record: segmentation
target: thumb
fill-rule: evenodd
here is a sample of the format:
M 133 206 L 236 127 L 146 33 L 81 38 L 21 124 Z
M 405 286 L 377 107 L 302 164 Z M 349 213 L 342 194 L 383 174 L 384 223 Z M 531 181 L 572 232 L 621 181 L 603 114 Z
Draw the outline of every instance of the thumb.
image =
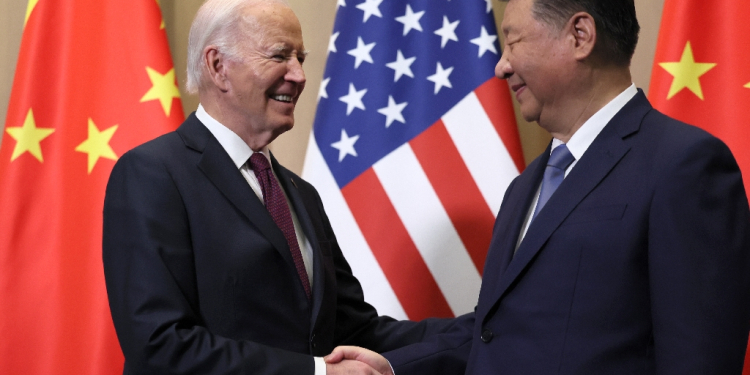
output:
M 338 363 L 343 360 L 345 355 L 344 350 L 340 347 L 336 347 L 330 354 L 324 357 L 324 361 L 327 363 L 332 363 L 330 364 Z

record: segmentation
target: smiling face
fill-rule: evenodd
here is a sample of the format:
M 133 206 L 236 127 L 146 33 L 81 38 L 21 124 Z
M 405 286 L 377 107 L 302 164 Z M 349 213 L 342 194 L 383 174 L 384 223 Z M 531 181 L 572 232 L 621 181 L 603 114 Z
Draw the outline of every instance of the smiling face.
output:
M 282 4 L 268 4 L 260 6 L 248 7 L 243 10 L 248 23 L 242 26 L 244 32 L 237 34 L 240 54 L 239 58 L 225 60 L 227 90 L 225 98 L 226 109 L 230 112 L 229 116 L 238 120 L 240 129 L 232 129 L 244 138 L 249 137 L 258 139 L 261 143 L 268 144 L 279 135 L 293 127 L 295 105 L 304 88 L 306 79 L 302 67 L 305 54 L 300 24 L 292 10 Z
M 542 125 L 557 116 L 568 88 L 570 78 L 575 69 L 570 64 L 576 60 L 571 57 L 562 31 L 556 31 L 554 27 L 540 21 L 534 17 L 533 8 L 534 0 L 510 0 L 506 8 L 501 27 L 505 37 L 505 48 L 495 70 L 496 75 L 507 80 L 519 103 L 523 117 L 528 121 L 535 121 Z

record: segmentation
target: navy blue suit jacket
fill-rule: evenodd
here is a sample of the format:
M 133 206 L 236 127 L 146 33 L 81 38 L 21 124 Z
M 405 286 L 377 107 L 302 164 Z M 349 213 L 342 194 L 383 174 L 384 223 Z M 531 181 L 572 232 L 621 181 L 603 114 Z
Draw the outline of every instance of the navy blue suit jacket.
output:
M 313 355 L 327 355 L 336 345 L 347 344 L 364 346 L 377 350 L 388 350 L 421 340 L 443 323 L 436 321 L 421 323 L 397 322 L 387 317 L 378 317 L 375 308 L 364 302 L 361 288 L 339 248 L 318 194 L 312 186 L 273 160 L 272 166 L 295 211 L 313 250 L 313 298 L 308 302 L 283 234 L 220 144 L 193 113 L 179 129 L 138 147 L 122 156 L 113 169 L 107 188 L 104 209 L 103 259 L 107 290 L 114 324 L 125 358 L 124 374 L 313 374 Z
M 652 108 L 641 91 L 603 129 L 530 226 L 515 255 L 514 250 L 526 216 L 542 177 L 549 154 L 549 147 L 508 188 L 495 225 L 476 311 L 456 320 L 453 332 L 386 354 L 398 375 L 423 374 L 484 374 L 592 374 L 728 375 L 741 373 L 750 322 L 750 214 L 740 172 L 731 153 L 722 142 L 699 129 L 667 117 Z

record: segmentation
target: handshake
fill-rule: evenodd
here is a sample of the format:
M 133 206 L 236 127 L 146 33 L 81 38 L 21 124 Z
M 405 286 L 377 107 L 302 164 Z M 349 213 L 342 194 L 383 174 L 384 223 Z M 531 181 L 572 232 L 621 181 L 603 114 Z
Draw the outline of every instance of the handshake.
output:
M 333 352 L 324 358 L 326 365 L 326 375 L 348 374 L 383 375 L 394 375 L 390 364 L 384 357 L 377 353 L 364 348 L 353 346 L 339 346 L 333 350 Z

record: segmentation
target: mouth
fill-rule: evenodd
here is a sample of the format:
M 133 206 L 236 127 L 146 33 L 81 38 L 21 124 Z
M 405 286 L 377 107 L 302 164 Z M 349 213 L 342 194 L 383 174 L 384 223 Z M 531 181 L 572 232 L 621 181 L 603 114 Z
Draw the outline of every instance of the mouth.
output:
M 279 94 L 277 95 L 270 95 L 270 98 L 273 100 L 286 103 L 292 103 L 293 99 L 294 98 L 290 95 Z
M 520 101 L 519 95 L 525 90 L 526 85 L 522 83 L 520 83 L 518 84 L 511 85 L 511 90 L 515 93 L 516 97 L 516 99 Z

